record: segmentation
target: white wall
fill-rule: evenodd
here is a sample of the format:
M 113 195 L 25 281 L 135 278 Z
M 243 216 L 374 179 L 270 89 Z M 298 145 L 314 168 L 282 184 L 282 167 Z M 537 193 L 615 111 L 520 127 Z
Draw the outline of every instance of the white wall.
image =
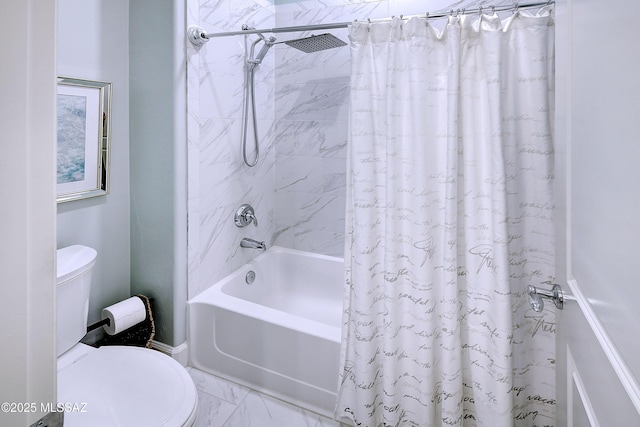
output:
M 110 195 L 58 204 L 57 235 L 58 248 L 78 243 L 97 249 L 98 257 L 94 273 L 89 312 L 89 323 L 99 320 L 102 308 L 130 296 L 129 201 L 129 63 L 128 58 L 129 0 L 102 1 L 98 0 L 58 0 L 57 72 L 59 76 L 111 82 L 113 86 Z

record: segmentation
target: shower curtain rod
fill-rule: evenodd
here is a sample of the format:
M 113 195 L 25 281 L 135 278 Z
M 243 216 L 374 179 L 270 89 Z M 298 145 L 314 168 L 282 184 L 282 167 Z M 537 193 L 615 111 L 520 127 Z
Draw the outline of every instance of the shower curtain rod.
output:
M 237 31 L 214 33 L 208 33 L 204 30 L 196 26 L 190 26 L 188 29 L 188 37 L 193 44 L 200 45 L 204 44 L 212 38 L 240 35 L 268 33 L 282 33 L 306 31 L 334 29 L 345 28 L 352 24 L 353 20 L 348 22 L 342 22 L 322 24 L 281 27 L 258 29 L 250 28 L 245 24 L 241 31 Z M 493 12 L 497 12 L 539 7 L 555 4 L 554 0 L 543 1 L 523 4 L 516 3 L 508 6 L 493 6 L 470 9 L 459 9 L 431 14 L 428 12 L 422 15 L 414 15 L 406 16 L 400 15 L 401 19 L 406 20 L 413 17 L 419 17 L 429 19 L 441 18 L 466 13 L 468 14 L 481 13 L 486 10 Z M 384 22 L 392 18 L 381 18 L 379 19 L 370 19 L 369 22 Z

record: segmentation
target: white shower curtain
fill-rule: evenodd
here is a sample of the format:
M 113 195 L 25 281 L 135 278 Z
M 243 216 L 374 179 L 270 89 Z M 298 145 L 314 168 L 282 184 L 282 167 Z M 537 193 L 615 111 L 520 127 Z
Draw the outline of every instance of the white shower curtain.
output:
M 349 156 L 347 194 L 346 290 L 340 385 L 336 413 L 338 419 L 350 419 L 356 426 L 547 426 L 555 423 L 554 346 L 554 307 L 548 303 L 541 314 L 530 309 L 526 290 L 528 285 L 543 286 L 554 279 L 553 178 L 553 19 L 550 7 L 534 13 L 519 11 L 503 21 L 495 15 L 449 17 L 446 27 L 440 32 L 423 19 L 393 20 L 380 23 L 355 22 L 350 29 L 352 59 Z

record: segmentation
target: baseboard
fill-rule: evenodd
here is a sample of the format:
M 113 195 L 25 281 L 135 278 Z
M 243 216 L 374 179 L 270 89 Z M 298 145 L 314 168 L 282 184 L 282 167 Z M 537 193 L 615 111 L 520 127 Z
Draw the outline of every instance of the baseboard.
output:
M 186 342 L 183 343 L 176 347 L 173 347 L 161 342 L 155 341 L 155 339 L 152 343 L 152 348 L 164 353 L 171 357 L 177 361 L 183 366 L 187 366 L 188 362 L 188 347 Z

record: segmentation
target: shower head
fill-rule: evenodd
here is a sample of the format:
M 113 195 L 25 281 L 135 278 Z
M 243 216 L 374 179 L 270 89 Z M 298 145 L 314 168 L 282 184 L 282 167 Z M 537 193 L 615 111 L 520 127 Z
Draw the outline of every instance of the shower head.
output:
M 346 43 L 329 33 L 319 34 L 308 37 L 280 42 L 302 51 L 306 53 L 310 53 L 345 46 Z

